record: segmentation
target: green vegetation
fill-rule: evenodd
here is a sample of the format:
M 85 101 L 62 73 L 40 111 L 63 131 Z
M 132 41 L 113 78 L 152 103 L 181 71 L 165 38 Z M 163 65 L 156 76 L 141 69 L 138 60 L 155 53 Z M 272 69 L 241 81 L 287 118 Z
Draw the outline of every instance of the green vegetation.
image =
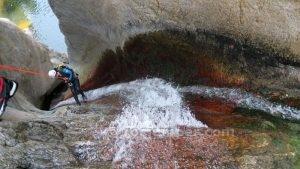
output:
M 243 122 L 243 123 L 232 124 L 231 127 L 243 129 L 261 133 L 267 133 L 272 139 L 272 145 L 271 145 L 272 149 L 276 152 L 278 156 L 283 155 L 290 156 L 294 157 L 290 160 L 293 162 L 295 168 L 300 168 L 300 121 L 293 121 L 285 120 L 270 115 L 264 112 L 256 110 L 252 110 L 243 108 L 237 108 L 235 112 L 242 115 L 247 116 L 253 117 L 253 119 L 248 121 L 247 123 Z
M 8 18 L 14 22 L 18 24 L 18 23 L 23 22 L 28 20 L 25 14 L 25 9 L 32 11 L 35 9 L 36 5 L 36 1 L 34 0 L 0 0 L 0 17 L 3 17 Z

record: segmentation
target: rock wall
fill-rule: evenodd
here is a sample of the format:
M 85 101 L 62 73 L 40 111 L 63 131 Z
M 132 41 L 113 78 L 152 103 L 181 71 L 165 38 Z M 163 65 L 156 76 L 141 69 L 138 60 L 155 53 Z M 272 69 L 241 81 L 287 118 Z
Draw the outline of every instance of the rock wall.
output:
M 47 48 L 41 44 L 36 42 L 33 38 L 27 35 L 19 29 L 16 25 L 9 21 L 5 19 L 0 19 L 0 64 L 2 64 L 22 69 L 45 73 L 47 74 L 49 69 L 53 68 L 49 57 L 51 51 Z M 47 77 L 43 77 L 35 75 L 27 74 L 13 71 L 9 71 L 4 69 L 0 69 L 0 76 L 6 77 L 15 80 L 19 82 L 19 89 L 17 93 L 19 95 L 23 95 L 27 101 L 33 104 L 37 107 L 40 107 L 44 96 L 46 92 L 50 89 L 54 81 Z M 22 107 L 19 103 L 26 102 L 21 100 L 13 100 L 17 107 Z M 23 98 L 18 96 L 15 98 Z
M 265 48 L 280 54 L 288 60 L 300 62 L 300 19 L 299 2 L 292 0 L 228 0 L 209 1 L 205 0 L 179 0 L 175 1 L 167 0 L 149 0 L 145 1 L 135 0 L 88 0 L 84 1 L 78 0 L 67 1 L 63 0 L 48 0 L 51 6 L 60 21 L 60 26 L 66 37 L 70 59 L 72 64 L 82 73 L 86 73 L 90 71 L 101 57 L 102 52 L 106 49 L 115 49 L 116 46 L 122 46 L 129 37 L 137 34 L 168 29 L 195 31 L 205 31 L 224 36 L 261 48 Z

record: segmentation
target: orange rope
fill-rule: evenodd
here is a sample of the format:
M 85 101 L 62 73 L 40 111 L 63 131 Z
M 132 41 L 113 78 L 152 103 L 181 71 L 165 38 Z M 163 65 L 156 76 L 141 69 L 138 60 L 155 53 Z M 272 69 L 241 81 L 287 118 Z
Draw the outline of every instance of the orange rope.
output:
M 44 76 L 48 77 L 48 74 L 41 73 L 28 70 L 21 69 L 5 65 L 1 65 L 0 63 L 0 68 L 9 70 L 14 71 L 21 72 L 29 74 L 37 75 Z
M 0 69 L 5 69 L 13 71 L 21 72 L 29 74 L 42 76 L 47 77 L 49 77 L 49 75 L 44 73 L 37 72 L 29 70 L 26 70 L 22 69 L 9 66 L 5 65 L 1 65 L 0 63 Z M 62 78 L 57 78 L 60 79 Z

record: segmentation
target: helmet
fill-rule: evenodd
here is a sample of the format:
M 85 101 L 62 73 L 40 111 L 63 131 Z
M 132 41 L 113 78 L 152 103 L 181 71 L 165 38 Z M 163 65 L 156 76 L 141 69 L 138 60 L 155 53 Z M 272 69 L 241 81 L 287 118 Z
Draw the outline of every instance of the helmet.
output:
M 64 67 L 66 66 L 64 64 L 60 64 L 56 67 L 59 69 L 63 68 Z
M 54 70 L 50 70 L 48 73 L 48 76 L 52 78 L 55 78 L 56 77 L 56 73 L 58 73 Z

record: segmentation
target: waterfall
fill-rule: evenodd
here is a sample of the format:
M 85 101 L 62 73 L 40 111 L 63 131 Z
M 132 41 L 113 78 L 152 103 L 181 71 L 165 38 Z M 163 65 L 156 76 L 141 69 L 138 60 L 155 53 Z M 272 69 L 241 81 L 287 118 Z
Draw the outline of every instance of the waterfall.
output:
M 161 79 L 155 78 L 154 79 L 138 80 L 131 82 L 114 85 L 87 92 L 86 95 L 92 100 L 113 94 L 117 94 L 125 98 L 127 103 L 122 109 L 121 114 L 112 122 L 108 128 L 103 131 L 95 131 L 94 136 L 99 139 L 112 137 L 116 148 L 116 151 L 114 157 L 113 162 L 122 161 L 122 165 L 131 164 L 131 146 L 137 141 L 152 139 L 146 135 L 151 132 L 163 137 L 164 136 L 177 135 L 180 131 L 179 127 L 184 126 L 198 128 L 207 127 L 205 125 L 195 119 L 188 107 L 186 107 L 183 101 L 182 96 L 174 86 Z M 74 103 L 74 99 L 70 99 L 56 105 L 60 106 Z
M 96 100 L 105 96 L 117 95 L 125 99 L 126 103 L 121 112 L 114 121 L 112 121 L 108 127 L 102 130 L 97 130 L 93 132 L 93 136 L 97 140 L 107 139 L 114 144 L 113 153 L 113 162 L 118 164 L 123 168 L 129 168 L 133 163 L 134 155 L 134 145 L 137 143 L 143 143 L 153 139 L 153 133 L 156 137 L 165 137 L 180 136 L 181 126 L 201 129 L 208 126 L 195 119 L 192 113 L 183 101 L 183 94 L 189 93 L 209 98 L 221 98 L 233 102 L 239 107 L 261 110 L 272 115 L 281 117 L 287 119 L 299 120 L 300 112 L 293 108 L 273 103 L 261 97 L 255 96 L 245 91 L 238 89 L 222 88 L 218 88 L 202 86 L 176 87 L 170 83 L 158 78 L 152 79 L 138 80 L 127 83 L 122 83 L 101 88 L 86 92 L 89 100 Z M 56 107 L 75 103 L 75 100 L 72 98 L 59 103 Z M 174 167 L 178 163 L 174 160 Z

